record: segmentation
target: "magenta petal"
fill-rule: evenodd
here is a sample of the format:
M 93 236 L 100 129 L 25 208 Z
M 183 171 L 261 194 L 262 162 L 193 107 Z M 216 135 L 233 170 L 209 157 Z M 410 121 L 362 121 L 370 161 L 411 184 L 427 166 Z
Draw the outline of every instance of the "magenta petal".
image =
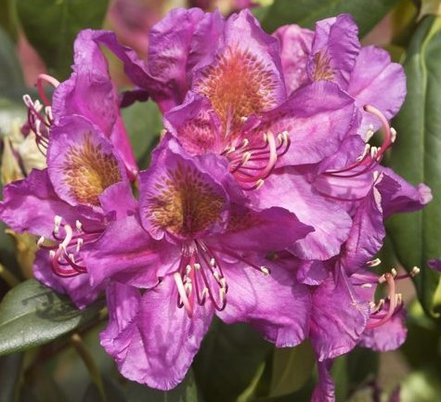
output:
M 321 261 L 315 260 L 311 261 L 301 261 L 296 274 L 296 278 L 300 283 L 308 285 L 315 286 L 320 285 L 328 276 L 328 270 L 326 264 Z
M 396 63 L 392 63 L 388 51 L 370 46 L 361 49 L 354 68 L 352 72 L 349 86 L 347 92 L 355 98 L 357 107 L 361 108 L 365 105 L 370 104 L 382 111 L 387 119 L 391 119 L 399 110 L 404 100 L 406 93 L 406 81 L 403 69 L 401 65 Z M 362 134 L 366 132 L 371 123 L 375 129 L 378 129 L 381 124 L 377 118 L 371 114 L 363 111 L 363 117 L 361 129 Z M 386 94 L 380 97 L 379 94 Z
M 68 296 L 73 300 L 77 307 L 84 308 L 96 299 L 99 293 L 99 290 L 90 286 L 89 281 L 89 277 L 87 273 L 68 278 L 64 278 L 57 275 L 53 272 L 52 265 L 47 250 L 39 250 L 36 255 L 35 261 L 33 267 L 33 271 L 35 278 L 44 284 L 60 293 L 69 295 Z
M 286 155 L 278 162 L 278 166 L 295 165 L 317 163 L 336 152 L 354 123 L 355 114 L 353 99 L 339 89 L 335 84 L 327 82 L 317 82 L 301 88 L 295 92 L 284 104 L 263 116 L 262 134 L 270 130 L 274 135 L 287 131 L 290 137 L 291 145 Z
M 158 283 L 158 278 L 166 274 L 179 260 L 179 249 L 170 247 L 165 243 L 156 242 L 145 232 L 135 216 L 129 216 L 109 224 L 100 239 L 94 243 L 92 247 L 83 252 L 84 258 L 89 269 L 90 281 L 93 286 L 98 286 L 111 278 L 133 286 L 144 288 L 150 288 Z
M 315 36 L 312 45 L 310 60 L 308 66 L 308 74 L 313 81 L 326 80 L 336 82 L 341 88 L 346 89 L 360 49 L 360 44 L 358 38 L 358 28 L 352 18 L 349 14 L 342 14 L 338 16 L 319 21 L 316 25 Z
M 277 207 L 272 207 L 258 212 L 245 208 L 235 207 L 231 213 L 230 218 L 230 222 L 225 233 L 222 233 L 218 238 L 219 242 L 233 249 L 244 251 L 247 250 L 259 251 L 263 253 L 273 251 L 279 251 L 291 246 L 298 240 L 303 238 L 309 233 L 314 231 L 313 227 L 304 224 L 292 213 L 283 208 Z
M 173 388 L 182 381 L 192 362 L 194 356 L 198 350 L 201 342 L 212 320 L 213 312 L 208 304 L 195 309 L 192 318 L 188 317 L 185 308 L 177 308 L 178 294 L 173 277 L 167 276 L 155 289 L 146 292 L 140 300 L 133 306 L 137 313 L 130 323 L 123 323 L 124 328 L 116 337 L 113 329 L 104 331 L 101 336 L 101 343 L 111 355 L 116 359 L 120 372 L 128 379 L 162 390 L 168 390 Z M 111 296 L 118 299 L 114 305 L 118 307 L 127 295 L 127 290 Z M 113 316 L 124 314 L 127 309 L 123 308 Z
M 120 182 L 107 187 L 99 197 L 100 203 L 103 210 L 104 214 L 115 213 L 114 219 L 120 219 L 125 217 L 129 214 L 134 214 L 138 205 L 132 193 L 130 184 L 127 182 Z
M 77 114 L 86 118 L 99 128 L 104 135 L 111 140 L 124 162 L 131 175 L 136 177 L 137 167 L 128 136 L 125 130 L 119 110 L 119 98 L 109 74 L 107 61 L 98 45 L 94 39 L 101 34 L 101 31 L 83 30 L 78 35 L 74 45 L 75 55 L 74 72 L 71 77 L 56 88 L 53 98 L 53 114 L 57 125 L 62 117 Z
M 316 192 L 304 176 L 293 169 L 285 168 L 273 173 L 266 181 L 260 190 L 254 192 L 253 197 L 259 208 L 268 208 L 274 205 L 282 205 L 286 209 L 295 214 L 302 223 L 313 227 L 314 231 L 306 235 L 306 237 L 297 241 L 289 250 L 298 257 L 305 260 L 326 260 L 339 253 L 342 243 L 347 239 L 353 221 L 345 210 L 332 200 L 327 199 Z
M 226 323 L 243 322 L 248 322 L 263 334 L 266 339 L 272 342 L 278 347 L 288 347 L 297 345 L 304 340 L 308 332 L 308 321 L 310 310 L 310 295 L 306 286 L 298 284 L 290 273 L 277 265 L 262 259 L 261 263 L 269 267 L 271 271 L 271 275 L 266 275 L 243 264 L 233 264 L 226 267 L 225 271 L 228 287 L 226 310 L 216 313 Z
M 330 371 L 332 366 L 333 360 L 327 360 L 323 361 L 317 361 L 318 375 L 318 383 L 315 388 L 312 395 L 311 402 L 335 402 L 335 385 Z
M 54 219 L 56 215 L 61 216 L 66 223 L 75 226 L 75 220 L 80 219 L 87 224 L 87 219 L 92 219 L 99 222 L 102 218 L 101 214 L 94 212 L 91 208 L 84 206 L 74 208 L 59 198 L 55 192 L 48 176 L 47 169 L 39 170 L 34 169 L 26 179 L 13 182 L 5 187 L 3 191 L 3 200 L 0 205 L 0 218 L 15 231 L 22 232 L 26 231 L 41 236 L 52 237 L 52 232 L 54 228 Z
M 335 274 L 335 278 L 331 275 L 318 287 L 313 292 L 313 305 L 311 317 L 311 325 L 310 336 L 313 347 L 318 357 L 319 361 L 336 357 L 350 351 L 358 342 L 362 333 L 365 329 L 369 314 L 369 308 L 368 303 L 357 299 L 353 288 L 348 279 L 343 271 L 338 269 Z
M 214 111 L 208 99 L 195 93 L 189 92 L 184 104 L 174 108 L 165 115 L 165 126 L 168 130 L 180 143 L 187 152 L 192 155 L 201 155 L 209 153 L 214 153 L 221 154 L 224 150 L 223 134 L 221 131 L 221 123 L 217 115 Z
M 405 311 L 403 309 L 397 313 L 390 319 L 381 326 L 374 328 L 367 328 L 363 334 L 360 341 L 360 345 L 379 352 L 384 352 L 394 350 L 400 347 L 405 341 L 407 334 L 407 329 L 405 325 Z
M 309 54 L 311 50 L 312 41 L 314 34 L 312 31 L 300 27 L 297 25 L 293 24 L 280 27 L 272 35 L 279 40 L 280 46 L 280 53 L 286 88 L 289 95 L 298 88 L 309 82 L 306 68 Z

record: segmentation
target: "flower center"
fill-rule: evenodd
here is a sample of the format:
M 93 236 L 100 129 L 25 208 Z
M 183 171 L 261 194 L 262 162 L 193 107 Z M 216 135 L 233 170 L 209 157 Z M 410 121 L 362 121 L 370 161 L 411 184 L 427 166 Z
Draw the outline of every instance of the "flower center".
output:
M 147 200 L 147 217 L 157 229 L 164 230 L 180 237 L 192 237 L 218 221 L 223 210 L 225 201 L 224 196 L 214 184 L 201 175 L 201 173 L 191 166 L 178 163 L 176 168 L 168 170 L 166 174 L 159 178 L 154 185 L 154 191 Z
M 77 202 L 96 206 L 100 205 L 99 197 L 106 188 L 122 180 L 117 160 L 113 154 L 104 152 L 101 144 L 93 144 L 91 137 L 91 133 L 86 133 L 83 143 L 70 146 L 66 153 L 62 169 L 64 177 L 64 183 L 68 186 L 70 194 Z
M 268 67 L 254 55 L 249 52 L 236 48 L 228 47 L 222 54 L 218 55 L 216 61 L 203 72 L 203 77 L 196 85 L 196 90 L 210 99 L 214 109 L 220 117 L 223 124 L 223 129 L 226 134 L 235 133 L 243 125 L 242 117 L 261 112 L 275 106 L 274 92 L 277 84 Z

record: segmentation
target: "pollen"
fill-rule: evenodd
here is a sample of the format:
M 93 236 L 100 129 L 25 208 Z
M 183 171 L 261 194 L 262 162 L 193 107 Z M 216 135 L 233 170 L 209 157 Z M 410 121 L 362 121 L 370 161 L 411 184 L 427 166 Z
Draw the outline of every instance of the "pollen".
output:
M 149 204 L 147 208 L 148 216 L 156 227 L 160 228 L 178 236 L 187 237 L 194 235 L 206 229 L 219 219 L 224 206 L 224 199 L 217 189 L 202 176 L 200 172 L 191 167 L 178 164 L 176 168 L 172 170 L 168 170 L 167 174 L 157 179 L 154 189 L 155 193 L 149 200 Z
M 196 85 L 196 90 L 209 98 L 215 110 L 220 117 L 226 131 L 230 130 L 234 132 L 243 124 L 244 116 L 270 109 L 275 105 L 274 93 L 277 83 L 271 72 L 270 68 L 265 63 L 249 52 L 229 47 L 225 52 L 218 56 L 216 61 L 204 72 L 204 76 Z
M 85 134 L 84 141 L 81 145 L 70 146 L 66 153 L 65 162 L 62 169 L 64 174 L 64 181 L 70 190 L 70 194 L 77 202 L 87 204 L 98 206 L 100 194 L 108 187 L 113 184 L 121 181 L 121 176 L 116 158 L 111 154 L 104 152 L 101 145 L 92 143 L 90 134 Z
M 314 55 L 315 68 L 313 75 L 313 79 L 316 81 L 324 80 L 331 81 L 334 77 L 334 73 L 330 65 L 330 61 L 329 56 L 323 52 L 319 52 Z

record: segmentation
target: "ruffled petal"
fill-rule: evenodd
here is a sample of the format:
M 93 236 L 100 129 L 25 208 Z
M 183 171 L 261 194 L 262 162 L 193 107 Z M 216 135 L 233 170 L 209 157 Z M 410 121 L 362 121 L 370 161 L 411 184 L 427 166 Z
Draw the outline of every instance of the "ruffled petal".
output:
M 308 73 L 312 81 L 325 80 L 336 82 L 342 89 L 346 89 L 360 49 L 360 44 L 358 38 L 358 28 L 352 18 L 349 14 L 342 14 L 338 16 L 322 20 L 317 23 L 308 66 Z
M 295 214 L 302 223 L 313 227 L 314 231 L 306 235 L 306 237 L 297 241 L 289 250 L 298 257 L 305 260 L 326 260 L 339 253 L 342 244 L 348 237 L 352 222 L 351 218 L 345 209 L 341 207 L 333 201 L 321 196 L 306 179 L 303 175 L 294 169 L 285 168 L 274 172 L 266 181 L 262 188 L 252 194 L 254 202 L 261 208 L 268 208 L 275 205 L 282 205 L 286 209 Z
M 115 359 L 122 375 L 131 380 L 162 390 L 168 390 L 173 388 L 182 381 L 186 374 L 205 334 L 212 320 L 213 312 L 209 305 L 196 308 L 192 317 L 188 317 L 185 308 L 177 308 L 178 294 L 174 280 L 171 276 L 167 276 L 155 289 L 146 292 L 141 299 L 135 296 L 135 302 L 132 307 L 137 313 L 130 322 L 120 322 L 125 318 L 119 318 L 131 307 L 123 308 L 118 308 L 127 296 L 127 290 L 110 287 L 109 292 L 116 292 L 111 296 L 115 301 L 110 307 L 118 307 L 117 311 L 112 312 L 113 321 L 120 321 L 101 333 L 101 342 L 103 346 Z M 115 327 L 124 328 L 115 336 Z
M 335 274 L 331 274 L 322 284 L 313 291 L 312 298 L 313 307 L 312 308 L 310 328 L 310 336 L 313 347 L 317 355 L 319 361 L 334 358 L 351 350 L 359 341 L 361 336 L 365 329 L 369 315 L 369 306 L 367 302 L 361 301 L 355 293 L 353 288 L 342 269 L 338 269 Z
M 59 293 L 66 294 L 71 298 L 78 308 L 83 308 L 90 304 L 98 297 L 100 290 L 96 288 L 92 288 L 89 283 L 89 277 L 87 273 L 77 275 L 69 278 L 61 277 L 55 274 L 52 268 L 52 264 L 47 250 L 39 250 L 36 255 L 35 261 L 33 267 L 33 271 L 35 278 L 47 286 L 53 289 Z
M 301 28 L 300 26 L 293 24 L 280 27 L 272 35 L 279 40 L 280 46 L 280 53 L 286 88 L 289 95 L 298 88 L 309 82 L 309 78 L 306 70 L 309 54 L 311 49 L 314 32 L 308 29 Z
M 283 267 L 262 259 L 261 264 L 268 266 L 271 271 L 271 275 L 266 275 L 241 263 L 228 265 L 225 269 L 225 275 L 228 286 L 226 309 L 216 314 L 226 323 L 247 322 L 261 332 L 265 338 L 279 347 L 290 347 L 301 343 L 305 338 L 308 332 L 308 322 L 311 305 L 310 295 L 307 287 L 296 282 L 291 273 Z
M 75 227 L 75 221 L 79 219 L 90 226 L 96 226 L 102 219 L 102 215 L 93 211 L 92 208 L 84 206 L 73 207 L 59 198 L 55 192 L 51 183 L 46 169 L 40 171 L 34 169 L 26 179 L 13 182 L 6 186 L 3 191 L 3 200 L 0 204 L 0 218 L 15 231 L 20 232 L 26 231 L 39 236 L 52 237 L 52 233 L 54 229 L 54 220 L 55 216 L 61 216 L 65 222 Z
M 389 52 L 372 46 L 368 46 L 361 49 L 354 68 L 351 75 L 349 86 L 347 92 L 355 98 L 357 106 L 361 109 L 365 105 L 370 104 L 381 110 L 387 119 L 391 119 L 399 110 L 404 100 L 406 93 L 406 80 L 402 66 L 400 64 L 391 62 Z M 366 133 L 371 124 L 375 130 L 380 127 L 380 123 L 374 115 L 363 111 L 363 118 L 361 126 L 361 133 Z
M 311 399 L 311 402 L 335 402 L 335 385 L 330 371 L 332 366 L 333 360 L 326 360 L 321 362 L 319 361 L 317 362 L 318 374 L 318 383 L 314 389 Z

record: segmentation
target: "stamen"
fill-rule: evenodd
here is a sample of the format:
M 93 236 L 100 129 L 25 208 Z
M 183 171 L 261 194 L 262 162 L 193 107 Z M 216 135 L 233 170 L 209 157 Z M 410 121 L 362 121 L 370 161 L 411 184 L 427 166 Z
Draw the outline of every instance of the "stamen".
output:
M 381 259 L 378 258 L 374 258 L 376 259 L 367 262 L 366 265 L 369 267 L 375 267 L 381 264 Z
M 193 308 L 188 298 L 188 296 L 186 290 L 182 281 L 181 275 L 179 272 L 175 272 L 174 275 L 175 282 L 177 287 L 181 302 L 182 302 L 190 318 L 193 314 Z

